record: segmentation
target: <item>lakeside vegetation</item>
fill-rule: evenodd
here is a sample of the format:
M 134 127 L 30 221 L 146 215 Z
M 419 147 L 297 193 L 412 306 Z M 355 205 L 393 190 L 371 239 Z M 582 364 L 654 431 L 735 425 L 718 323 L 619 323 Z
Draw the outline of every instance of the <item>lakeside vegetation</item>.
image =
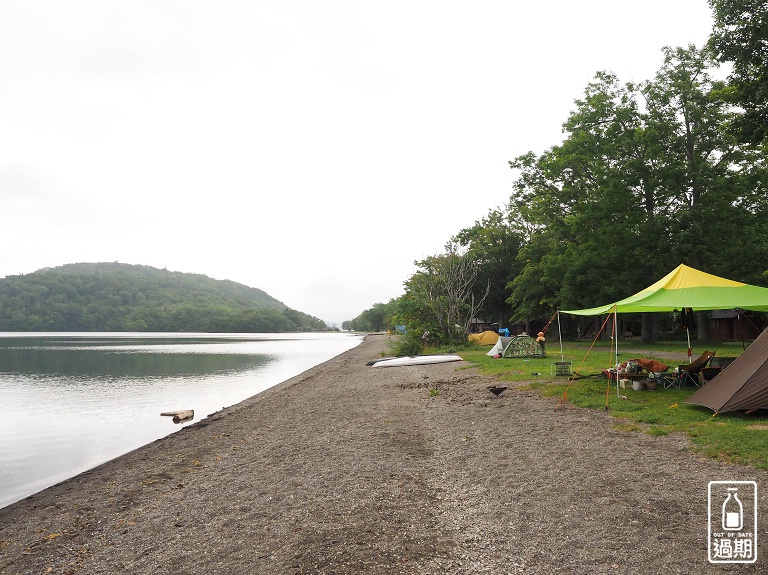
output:
M 621 431 L 646 433 L 658 436 L 674 433 L 683 433 L 690 437 L 695 450 L 707 457 L 768 470 L 768 422 L 763 411 L 750 414 L 740 412 L 729 412 L 715 415 L 709 408 L 681 403 L 694 392 L 696 388 L 646 390 L 620 389 L 618 395 L 615 383 L 610 386 L 607 378 L 599 374 L 616 362 L 609 348 L 594 349 L 587 355 L 591 342 L 564 342 L 563 360 L 573 362 L 574 372 L 579 375 L 572 380 L 567 377 L 550 376 L 552 363 L 561 360 L 559 345 L 550 341 L 546 358 L 514 359 L 494 359 L 486 355 L 488 348 L 468 348 L 461 351 L 462 358 L 477 366 L 482 373 L 493 376 L 501 382 L 528 382 L 524 389 L 534 389 L 546 397 L 559 398 L 558 409 L 571 409 L 575 407 L 606 411 L 616 420 L 613 428 Z M 620 350 L 620 361 L 640 357 L 655 359 L 674 366 L 688 362 L 665 359 L 669 353 L 681 358 L 686 357 L 687 344 L 679 342 L 657 342 L 652 349 L 638 348 L 635 341 L 624 345 L 625 351 Z M 718 356 L 738 356 L 744 351 L 741 343 L 706 342 L 697 345 L 695 355 L 705 350 L 717 350 Z
M 168 271 L 146 266 L 115 263 L 79 263 L 44 269 L 25 275 L 11 276 L 0 279 L 0 331 L 69 331 L 204 332 L 221 333 L 318 331 L 328 329 L 324 321 L 291 308 L 261 290 L 226 280 L 216 280 L 203 275 Z
M 627 81 L 606 70 L 597 71 L 563 122 L 563 141 L 542 152 L 528 151 L 509 161 L 513 192 L 501 206 L 447 240 L 442 252 L 415 262 L 416 272 L 404 282 L 405 294 L 387 304 L 378 304 L 344 325 L 378 330 L 404 326 L 408 337 L 402 339 L 401 354 L 418 351 L 424 331 L 438 344 L 461 345 L 476 317 L 501 327 L 516 320 L 546 322 L 555 310 L 589 308 L 624 298 L 650 285 L 683 263 L 711 274 L 759 286 L 768 286 L 768 187 L 768 57 L 768 5 L 742 0 L 710 0 L 715 25 L 706 46 L 662 47 L 663 63 L 652 78 Z M 671 314 L 638 314 L 632 318 L 644 342 L 652 342 L 662 332 L 670 333 Z M 562 326 L 566 334 L 589 333 L 595 326 L 580 318 Z M 707 340 L 707 312 L 697 311 L 695 338 Z

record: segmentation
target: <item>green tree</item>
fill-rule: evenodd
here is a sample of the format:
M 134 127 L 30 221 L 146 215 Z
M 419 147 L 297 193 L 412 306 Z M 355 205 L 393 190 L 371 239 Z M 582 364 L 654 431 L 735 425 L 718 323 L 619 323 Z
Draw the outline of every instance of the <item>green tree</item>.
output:
M 537 157 L 531 152 L 509 163 L 518 173 L 509 210 L 526 220 L 531 234 L 519 256 L 525 267 L 512 282 L 509 303 L 515 307 L 517 317 L 548 314 L 556 307 L 588 307 L 623 297 L 642 288 L 682 261 L 718 274 L 725 270 L 757 273 L 754 263 L 765 246 L 765 222 L 764 163 L 757 152 L 739 145 L 725 128 L 734 115 L 720 95 L 721 85 L 711 80 L 708 71 L 714 64 L 705 51 L 694 48 L 664 48 L 664 64 L 654 79 L 642 84 L 621 84 L 613 74 L 602 72 L 590 83 L 564 126 L 566 136 L 562 144 Z M 647 341 L 653 337 L 651 316 L 643 317 L 643 336 Z M 735 253 L 743 249 L 749 263 Z M 738 230 L 728 224 L 738 222 Z
M 365 332 L 377 332 L 390 330 L 394 327 L 393 318 L 396 313 L 396 300 L 392 299 L 389 303 L 376 303 L 370 308 L 364 311 L 354 319 L 342 322 L 342 328 L 346 330 Z
M 727 128 L 733 121 L 735 114 L 728 102 L 722 98 L 722 83 L 713 81 L 709 72 L 716 65 L 706 51 L 690 46 L 686 48 L 664 48 L 664 63 L 654 79 L 643 86 L 648 112 L 648 130 L 652 132 L 658 151 L 655 173 L 664 186 L 676 219 L 676 225 L 670 238 L 668 252 L 678 260 L 720 275 L 739 276 L 757 261 L 765 247 L 764 224 L 754 208 L 765 205 L 764 192 L 761 200 L 750 187 L 748 174 L 765 173 L 760 153 L 739 143 Z M 699 338 L 707 338 L 704 316 L 698 322 Z
M 482 298 L 484 289 L 488 292 L 483 304 L 481 312 L 486 320 L 491 319 L 501 324 L 510 318 L 511 310 L 506 301 L 509 296 L 508 284 L 520 273 L 522 266 L 517 257 L 523 244 L 523 233 L 515 227 L 514 222 L 506 209 L 494 209 L 471 227 L 463 229 L 452 238 L 452 242 L 463 248 L 478 266 L 478 272 L 473 295 L 477 301 Z
M 758 144 L 763 142 L 768 134 L 768 4 L 763 0 L 708 0 L 713 12 L 714 25 L 709 45 L 721 62 L 733 62 L 733 68 L 729 78 L 730 89 L 724 92 L 730 101 L 743 108 L 743 113 L 733 119 L 732 125 L 737 136 L 743 142 Z
M 510 209 L 529 221 L 531 237 L 519 255 L 525 266 L 521 274 L 512 281 L 510 303 L 515 306 L 517 319 L 549 316 L 556 307 L 588 307 L 615 297 L 629 286 L 642 287 L 643 268 L 658 264 L 651 261 L 668 221 L 659 198 L 661 188 L 652 176 L 652 150 L 638 103 L 639 89 L 633 84 L 622 85 L 614 74 L 600 71 L 586 88 L 583 98 L 576 100 L 576 108 L 564 125 L 565 141 L 537 157 L 529 153 L 509 163 L 519 173 L 510 202 Z
M 460 343 L 466 341 L 470 328 L 470 321 L 482 308 L 483 302 L 489 291 L 488 285 L 476 292 L 476 285 L 480 264 L 471 254 L 461 250 L 456 244 L 449 243 L 443 253 L 415 262 L 418 271 L 405 282 L 405 293 L 401 298 L 398 317 L 402 318 L 408 330 L 412 334 L 430 330 L 431 341 L 443 344 Z

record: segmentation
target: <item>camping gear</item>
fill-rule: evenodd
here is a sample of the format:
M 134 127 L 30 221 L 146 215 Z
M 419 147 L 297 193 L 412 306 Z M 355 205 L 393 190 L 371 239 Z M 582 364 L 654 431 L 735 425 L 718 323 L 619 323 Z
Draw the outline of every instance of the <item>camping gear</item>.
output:
M 702 383 L 701 378 L 701 372 L 707 365 L 714 356 L 715 352 L 704 351 L 701 356 L 694 361 L 686 365 L 681 365 L 677 367 L 678 376 L 681 380 L 679 387 L 684 387 L 687 383 L 691 383 L 697 387 L 700 387 Z
M 502 352 L 502 357 L 507 358 L 529 358 L 536 357 L 541 358 L 546 357 L 545 348 L 530 336 L 526 334 L 512 337 Z
M 697 387 L 701 387 L 703 383 L 706 383 L 707 379 L 704 375 L 704 371 L 707 365 L 715 355 L 715 352 L 704 351 L 695 361 L 688 364 L 677 366 L 673 372 L 666 373 L 658 373 L 658 377 L 665 389 L 674 388 L 681 389 L 687 385 L 691 384 Z
M 572 361 L 560 361 L 552 364 L 550 370 L 550 376 L 569 376 L 573 375 L 572 366 Z
M 736 357 L 731 357 L 717 356 L 719 357 L 714 357 L 710 360 L 709 365 L 701 370 L 701 376 L 705 382 L 708 382 L 721 372 L 726 367 L 735 361 Z
M 625 313 L 682 311 L 684 319 L 694 310 L 747 309 L 757 311 L 768 311 L 768 288 L 759 287 L 719 277 L 681 264 L 671 272 L 653 284 L 631 296 L 613 303 L 593 308 L 565 311 L 570 314 L 587 316 L 605 314 L 610 314 L 614 316 L 612 339 L 618 363 L 617 313 Z M 620 390 L 617 384 L 617 396 Z
M 424 355 L 404 356 L 385 358 L 367 363 L 372 367 L 387 367 L 431 364 L 442 363 L 462 360 L 461 356 L 450 354 L 435 354 L 431 355 Z
M 493 331 L 487 330 L 480 333 L 474 334 L 470 334 L 468 337 L 469 341 L 472 341 L 478 345 L 494 345 L 499 339 L 499 334 Z
M 670 367 L 656 360 L 643 358 L 636 358 L 630 361 L 633 362 L 643 369 L 650 373 L 659 373 L 664 372 Z
M 683 402 L 708 407 L 717 413 L 740 410 L 768 409 L 768 330 L 764 330 L 747 349 L 747 350 L 718 375 Z

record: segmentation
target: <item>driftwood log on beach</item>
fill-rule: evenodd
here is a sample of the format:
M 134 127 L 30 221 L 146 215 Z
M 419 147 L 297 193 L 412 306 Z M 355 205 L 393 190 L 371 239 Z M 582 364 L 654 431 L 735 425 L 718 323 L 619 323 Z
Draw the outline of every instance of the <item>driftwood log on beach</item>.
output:
M 164 416 L 171 416 L 174 423 L 179 423 L 192 420 L 194 417 L 194 410 L 179 410 L 175 411 L 163 412 L 159 415 Z

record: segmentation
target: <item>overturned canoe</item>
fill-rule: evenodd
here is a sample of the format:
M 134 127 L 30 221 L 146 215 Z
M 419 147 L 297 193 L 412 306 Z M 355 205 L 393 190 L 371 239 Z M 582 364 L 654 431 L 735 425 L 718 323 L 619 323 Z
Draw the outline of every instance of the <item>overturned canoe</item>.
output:
M 383 358 L 379 360 L 374 360 L 367 363 L 372 367 L 388 367 L 431 364 L 442 363 L 463 360 L 460 356 L 452 354 L 434 354 L 432 355 L 418 355 Z
M 396 357 L 403 357 L 401 356 L 392 356 L 388 357 L 383 357 L 371 360 L 366 363 L 366 366 L 372 366 L 376 363 L 382 361 L 390 360 L 392 359 L 396 359 Z

